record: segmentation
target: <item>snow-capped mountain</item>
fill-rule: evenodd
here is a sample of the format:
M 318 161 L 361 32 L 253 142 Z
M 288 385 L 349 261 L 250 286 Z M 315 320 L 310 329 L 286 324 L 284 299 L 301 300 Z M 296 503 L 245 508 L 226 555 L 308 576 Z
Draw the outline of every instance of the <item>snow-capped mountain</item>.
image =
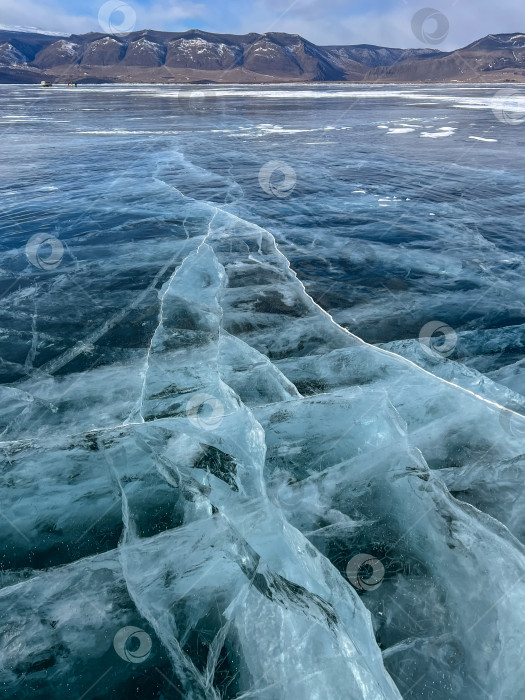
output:
M 318 46 L 298 35 L 274 32 L 263 34 L 252 33 L 244 35 L 215 34 L 198 30 L 177 33 L 144 30 L 122 35 L 95 33 L 66 36 L 25 27 L 15 29 L 0 29 L 0 82 L 38 82 L 43 79 L 59 82 L 75 81 L 144 82 L 234 82 L 243 83 L 313 81 L 439 82 L 453 80 L 469 82 L 522 82 L 525 78 L 525 35 L 521 33 L 490 35 L 456 51 L 442 52 L 435 49 L 401 49 L 368 45 L 344 46 Z

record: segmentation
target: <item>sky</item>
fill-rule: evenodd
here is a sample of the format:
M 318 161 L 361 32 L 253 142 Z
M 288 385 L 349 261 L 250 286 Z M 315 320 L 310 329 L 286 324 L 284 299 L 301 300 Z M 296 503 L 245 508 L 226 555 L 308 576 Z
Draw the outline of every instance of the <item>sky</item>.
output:
M 42 30 L 67 33 L 82 33 L 90 31 L 128 30 L 151 29 L 177 31 L 197 28 L 213 32 L 238 33 L 279 31 L 298 34 L 320 45 L 365 43 L 404 48 L 418 48 L 427 46 L 447 51 L 463 46 L 487 34 L 525 32 L 525 3 L 521 0 L 145 0 L 18 0 L 0 0 L 0 26 L 36 27 Z M 414 28 L 412 19 L 417 12 L 428 9 L 420 14 Z

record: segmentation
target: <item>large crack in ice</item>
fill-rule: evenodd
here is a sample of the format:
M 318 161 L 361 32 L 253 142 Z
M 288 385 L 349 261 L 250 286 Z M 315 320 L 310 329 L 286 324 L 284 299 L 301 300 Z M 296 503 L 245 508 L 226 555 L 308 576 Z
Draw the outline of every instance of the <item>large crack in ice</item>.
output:
M 153 334 L 147 353 L 144 374 L 144 378 L 140 400 L 139 412 L 143 422 L 144 420 L 142 412 L 142 408 L 144 400 L 144 395 L 146 384 L 146 380 L 151 354 L 152 346 L 162 324 L 163 320 L 163 306 L 165 297 L 172 285 L 177 274 L 183 267 L 190 257 L 193 255 L 197 256 L 202 246 L 205 245 L 207 240 L 210 235 L 213 221 L 217 212 L 214 212 L 209 222 L 207 232 L 203 239 L 195 251 L 191 251 L 182 261 L 179 267 L 176 268 L 166 285 L 165 289 L 160 296 L 159 322 Z
M 159 172 L 153 177 L 156 181 L 175 191 L 183 198 L 210 207 L 213 213 L 212 222 L 219 211 L 223 214 L 251 228 L 258 230 L 261 236 L 266 236 L 271 242 L 275 250 L 276 255 L 282 262 L 293 278 L 294 282 L 300 285 L 304 297 L 324 316 L 339 330 L 349 336 L 353 342 L 365 344 L 372 352 L 385 353 L 403 363 L 408 363 L 414 370 L 425 373 L 440 381 L 447 383 L 459 390 L 466 392 L 511 415 L 516 416 L 519 421 L 523 417 L 521 414 L 460 385 L 430 372 L 411 360 L 384 348 L 369 344 L 347 329 L 337 323 L 332 316 L 315 301 L 307 291 L 305 286 L 292 268 L 289 260 L 280 250 L 274 236 L 270 231 L 244 219 L 235 214 L 208 202 L 201 200 L 197 200 L 185 194 L 173 184 L 168 184 L 161 179 Z M 183 162 L 190 167 L 194 165 L 179 154 Z M 210 228 L 207 229 L 206 240 L 210 234 Z

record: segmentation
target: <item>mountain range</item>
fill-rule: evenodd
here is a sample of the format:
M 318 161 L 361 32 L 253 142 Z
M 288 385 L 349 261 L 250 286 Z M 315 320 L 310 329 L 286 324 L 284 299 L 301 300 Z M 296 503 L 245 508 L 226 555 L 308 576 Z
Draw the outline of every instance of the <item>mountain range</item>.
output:
M 176 33 L 145 30 L 122 35 L 112 35 L 101 33 L 65 36 L 0 29 L 0 83 L 37 83 L 41 81 L 90 83 L 98 82 L 187 83 L 255 83 L 333 81 L 397 83 L 409 82 L 525 82 L 525 33 L 489 35 L 463 48 L 448 53 L 429 48 L 399 49 L 368 45 L 338 46 L 318 46 L 297 35 L 273 32 L 262 34 L 252 33 L 244 35 L 217 34 L 196 30 Z

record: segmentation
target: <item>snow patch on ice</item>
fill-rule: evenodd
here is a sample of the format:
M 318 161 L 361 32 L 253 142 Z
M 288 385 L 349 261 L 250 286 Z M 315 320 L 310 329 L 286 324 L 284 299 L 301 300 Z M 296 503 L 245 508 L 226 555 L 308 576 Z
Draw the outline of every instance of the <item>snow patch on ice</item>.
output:
M 479 141 L 483 142 L 494 143 L 498 142 L 498 139 L 481 137 L 477 136 L 472 136 L 472 135 L 468 137 L 470 139 Z
M 420 136 L 424 138 L 430 138 L 435 139 L 448 137 L 453 135 L 458 128 L 452 127 L 441 127 L 435 131 L 431 132 L 421 132 Z

